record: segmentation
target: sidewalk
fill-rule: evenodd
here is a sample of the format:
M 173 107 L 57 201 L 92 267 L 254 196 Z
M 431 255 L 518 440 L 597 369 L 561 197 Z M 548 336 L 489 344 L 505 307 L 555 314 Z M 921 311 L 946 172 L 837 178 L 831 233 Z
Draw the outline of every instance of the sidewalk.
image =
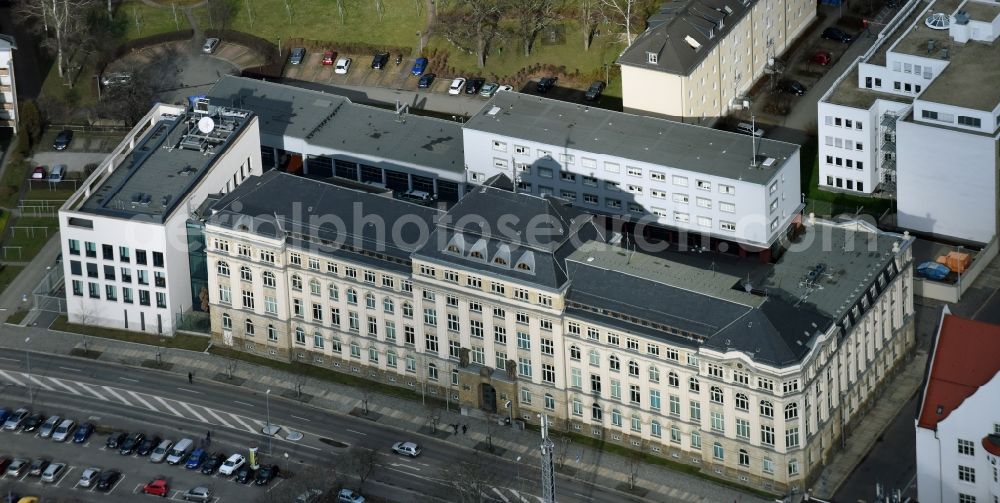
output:
M 488 432 L 492 430 L 493 444 L 501 450 L 503 458 L 513 462 L 520 456 L 524 474 L 530 473 L 529 466 L 537 468 L 540 464 L 539 450 L 540 436 L 534 431 L 522 431 L 506 426 L 487 427 L 485 420 L 459 414 L 453 405 L 450 412 L 441 410 L 435 438 L 468 448 L 487 441 Z M 197 379 L 226 383 L 224 376 L 228 360 L 211 354 L 164 348 L 87 336 L 87 349 L 103 352 L 97 360 L 113 364 L 137 365 L 146 360 L 154 359 L 158 350 L 163 361 L 172 364 L 171 372 L 183 375 L 192 371 Z M 659 466 L 643 465 L 637 477 L 637 485 L 648 491 L 645 500 L 659 502 L 720 502 L 737 501 L 748 503 L 769 501 L 694 476 L 671 471 Z M 627 482 L 627 461 L 620 456 L 581 445 L 570 444 L 564 462 L 575 471 L 574 478 L 612 489 Z M 418 402 L 373 393 L 368 399 L 369 417 L 381 424 L 419 435 L 430 435 L 427 410 Z M 5 325 L 0 330 L 0 346 L 51 354 L 68 355 L 75 347 L 82 347 L 85 336 L 36 328 Z M 347 414 L 362 406 L 364 395 L 360 390 L 339 384 L 311 379 L 302 389 L 302 393 L 311 397 L 303 407 L 312 407 Z M 272 388 L 272 395 L 293 397 L 295 378 L 289 373 L 240 361 L 233 374 L 240 387 L 261 392 Z M 468 424 L 468 434 L 453 434 L 449 424 Z M 563 483 L 557 486 L 557 492 L 572 490 Z M 30 348 L 26 348 L 25 337 L 31 335 Z

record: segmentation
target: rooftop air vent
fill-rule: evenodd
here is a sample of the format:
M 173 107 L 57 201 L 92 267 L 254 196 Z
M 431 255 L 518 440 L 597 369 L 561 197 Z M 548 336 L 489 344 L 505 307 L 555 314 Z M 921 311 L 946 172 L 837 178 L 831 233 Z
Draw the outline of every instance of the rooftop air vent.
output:
M 695 50 L 701 49 L 701 45 L 697 40 L 690 36 L 685 36 L 685 42 L 691 47 Z
M 969 23 L 970 17 L 967 11 L 961 10 L 956 12 L 954 18 L 955 16 L 955 23 L 959 25 L 966 25 Z
M 487 115 L 492 116 L 494 116 L 498 114 L 501 110 L 501 108 L 497 106 L 493 106 L 487 113 Z
M 925 25 L 930 28 L 936 30 L 949 30 L 950 18 L 948 14 L 941 12 L 932 13 L 927 17 L 925 19 Z

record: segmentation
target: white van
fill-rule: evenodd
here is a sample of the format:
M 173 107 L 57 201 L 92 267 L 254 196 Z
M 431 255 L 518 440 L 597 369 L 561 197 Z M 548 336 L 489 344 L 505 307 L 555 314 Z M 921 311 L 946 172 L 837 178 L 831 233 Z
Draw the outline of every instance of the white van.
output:
M 64 179 L 66 169 L 66 165 L 59 164 L 54 166 L 50 172 L 48 180 L 51 182 L 60 182 Z
M 193 448 L 194 444 L 192 440 L 188 438 L 184 438 L 177 442 L 170 451 L 166 459 L 167 463 L 171 465 L 176 465 L 184 462 L 191 452 Z
M 754 128 L 753 124 L 743 122 L 738 124 L 735 128 L 736 132 L 751 135 L 758 137 L 763 137 L 765 131 L 761 128 Z

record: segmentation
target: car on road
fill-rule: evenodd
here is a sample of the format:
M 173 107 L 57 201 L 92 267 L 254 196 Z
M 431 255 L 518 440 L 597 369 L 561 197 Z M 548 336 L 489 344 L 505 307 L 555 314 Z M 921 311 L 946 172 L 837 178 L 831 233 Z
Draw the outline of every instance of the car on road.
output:
M 78 487 L 89 488 L 94 485 L 100 474 L 101 469 L 94 467 L 88 468 L 83 471 L 79 480 L 77 483 Z
M 371 68 L 381 70 L 388 63 L 389 57 L 389 53 L 381 52 L 375 54 L 371 64 Z
M 498 92 L 501 91 L 509 91 L 507 92 L 514 91 L 514 90 L 513 86 L 507 85 L 500 85 L 497 90 Z
M 423 74 L 427 67 L 428 63 L 428 59 L 424 57 L 420 57 L 416 59 L 411 71 L 412 76 L 419 76 Z
M 161 437 L 153 435 L 155 436 L 148 437 L 142 442 L 136 450 L 137 455 L 142 457 L 150 455 L 153 451 L 162 441 Z
M 301 64 L 305 57 L 306 49 L 301 47 L 297 47 L 292 49 L 290 56 L 290 64 L 295 65 Z
M 821 37 L 825 39 L 831 40 L 843 43 L 850 43 L 853 39 L 853 37 L 841 29 L 833 26 L 830 26 L 823 30 Z
M 467 80 L 465 87 L 465 94 L 472 95 L 478 94 L 482 87 L 485 83 L 485 78 L 472 78 Z
M 333 51 L 325 51 L 323 57 L 321 64 L 325 66 L 329 66 L 334 64 L 334 60 L 336 55 Z
M 490 82 L 492 83 L 487 83 L 483 85 L 479 93 L 481 97 L 490 97 L 496 92 L 500 85 Z
M 220 467 L 218 471 L 219 474 L 225 476 L 231 476 L 241 467 L 245 464 L 245 458 L 239 454 L 232 454 Z
M 417 457 L 421 453 L 421 449 L 418 444 L 411 442 L 396 442 L 392 447 L 392 451 L 397 454 L 410 456 L 411 457 Z
M 24 422 L 30 413 L 29 409 L 21 407 L 8 416 L 3 425 L 3 429 L 9 431 L 15 431 L 22 427 Z
M 588 101 L 594 101 L 600 98 L 603 92 L 606 87 L 606 83 L 603 81 L 594 81 L 587 90 L 585 94 L 585 99 Z
M 51 416 L 43 423 L 39 429 L 39 434 L 38 434 L 40 438 L 50 438 L 55 430 L 62 421 L 62 418 L 59 416 Z
M 35 477 L 40 477 L 44 472 L 50 464 L 50 461 L 45 459 L 36 459 L 30 464 L 28 472 L 28 476 Z
M 249 484 L 254 480 L 255 476 L 255 470 L 248 465 L 244 465 L 236 471 L 235 481 L 242 484 Z
M 817 64 L 821 66 L 826 66 L 830 64 L 832 60 L 832 54 L 828 51 L 821 50 L 814 53 L 812 57 L 810 58 L 810 62 Z
M 255 485 L 262 486 L 266 485 L 279 474 L 279 470 L 278 465 L 264 465 L 257 471 L 254 482 Z
M 171 440 L 162 440 L 157 446 L 150 455 L 150 461 L 153 463 L 161 463 L 165 460 L 169 453 L 173 444 Z
M 806 93 L 806 87 L 798 81 L 790 79 L 786 79 L 779 82 L 778 86 L 779 90 L 786 93 L 801 96 Z
M 338 494 L 338 503 L 363 503 L 366 501 L 364 497 L 352 490 L 347 488 L 342 488 Z
M 542 77 L 536 85 L 536 91 L 540 93 L 546 93 L 554 86 L 558 79 L 558 77 Z
M 461 77 L 453 78 L 448 90 L 448 94 L 453 95 L 459 95 L 465 85 L 466 79 Z
M 201 448 L 196 448 L 192 453 L 185 464 L 185 468 L 192 470 L 197 470 L 205 461 L 207 457 L 207 452 Z
M 32 172 L 31 179 L 36 180 L 44 180 L 47 176 L 46 170 L 44 166 L 36 166 Z
M 91 423 L 87 422 L 82 424 L 74 433 L 72 441 L 74 443 L 81 444 L 86 442 L 95 430 L 95 426 Z
M 61 130 L 57 135 L 55 139 L 53 144 L 53 148 L 58 151 L 62 151 L 67 149 L 72 141 L 73 137 L 73 130 Z
M 107 492 L 118 482 L 121 477 L 121 473 L 114 470 L 106 470 L 101 473 L 95 486 L 97 490 Z
M 182 495 L 183 500 L 187 501 L 202 502 L 209 502 L 213 500 L 212 491 L 206 487 L 200 486 L 190 489 Z
M 10 465 L 12 461 L 12 459 L 8 457 L 4 456 L 3 456 L 1 457 L 0 458 L 0 475 L 7 470 Z
M 352 58 L 342 58 L 337 61 L 337 64 L 335 70 L 335 74 L 347 74 L 352 62 Z
M 43 424 L 45 420 L 45 416 L 40 413 L 35 413 L 27 417 L 22 427 L 22 431 L 27 432 L 33 432 L 37 430 Z
M 19 478 L 26 474 L 30 465 L 30 460 L 22 458 L 15 458 L 8 466 L 6 473 L 8 477 Z
M 107 438 L 105 446 L 109 449 L 119 449 L 124 442 L 128 437 L 125 432 L 112 432 Z
M 161 496 L 165 497 L 169 495 L 169 484 L 165 478 L 157 478 L 145 484 L 142 490 L 143 494 Z
M 436 74 L 432 73 L 423 74 L 418 82 L 418 88 L 429 88 L 432 84 L 435 78 L 436 78 Z
M 46 483 L 55 483 L 63 473 L 66 466 L 64 463 L 52 463 L 45 469 L 41 475 L 41 482 Z
M 218 46 L 220 42 L 220 38 L 207 38 L 204 43 L 202 47 L 202 52 L 208 54 L 214 53 Z
M 201 473 L 207 475 L 211 475 L 215 473 L 225 460 L 226 458 L 225 454 L 221 452 L 215 452 L 202 464 Z
M 134 454 L 139 445 L 145 440 L 145 434 L 140 432 L 136 432 L 125 440 L 121 445 L 118 452 L 122 455 L 127 456 Z

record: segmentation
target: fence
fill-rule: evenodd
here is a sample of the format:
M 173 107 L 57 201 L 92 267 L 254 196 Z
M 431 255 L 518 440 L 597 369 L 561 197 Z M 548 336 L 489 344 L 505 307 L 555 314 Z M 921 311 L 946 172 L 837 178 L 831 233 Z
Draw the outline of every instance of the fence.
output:
M 67 312 L 65 294 L 64 271 L 60 264 L 55 267 L 52 267 L 41 281 L 32 292 L 34 305 L 34 309 L 64 314 Z
M 18 203 L 18 209 L 22 216 L 53 216 L 57 214 L 60 207 L 64 204 L 65 200 L 40 200 L 23 200 Z

